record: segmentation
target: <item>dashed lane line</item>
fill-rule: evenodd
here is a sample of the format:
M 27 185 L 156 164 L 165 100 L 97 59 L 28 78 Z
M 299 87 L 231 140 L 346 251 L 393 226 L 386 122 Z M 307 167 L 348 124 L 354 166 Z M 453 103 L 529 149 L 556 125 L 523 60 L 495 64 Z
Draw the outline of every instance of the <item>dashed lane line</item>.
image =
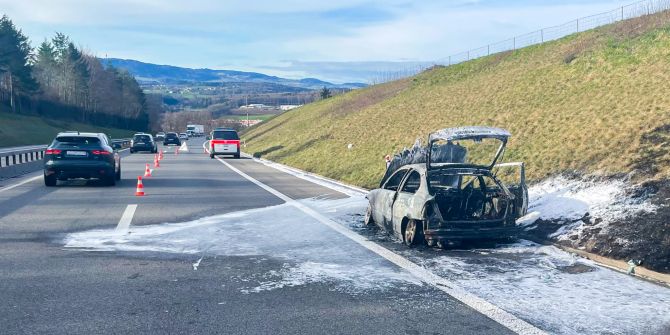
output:
M 118 223 L 116 228 L 115 231 L 121 233 L 125 233 L 129 231 L 129 228 L 138 205 L 136 204 L 128 204 L 121 218 Z

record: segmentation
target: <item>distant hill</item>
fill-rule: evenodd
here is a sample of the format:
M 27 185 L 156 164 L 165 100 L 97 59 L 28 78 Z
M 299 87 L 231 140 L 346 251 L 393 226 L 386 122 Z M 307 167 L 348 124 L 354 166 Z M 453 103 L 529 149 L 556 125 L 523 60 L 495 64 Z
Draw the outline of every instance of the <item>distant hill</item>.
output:
M 172 84 L 184 82 L 223 82 L 268 83 L 308 89 L 318 89 L 323 87 L 334 88 L 361 88 L 368 85 L 361 83 L 355 83 L 335 84 L 314 78 L 307 78 L 296 80 L 267 75 L 260 73 L 229 70 L 216 70 L 204 68 L 200 69 L 195 69 L 166 65 L 160 65 L 142 62 L 134 60 L 111 58 L 100 59 L 106 65 L 110 65 L 117 68 L 125 69 L 135 76 L 137 80 L 143 83 L 159 83 Z

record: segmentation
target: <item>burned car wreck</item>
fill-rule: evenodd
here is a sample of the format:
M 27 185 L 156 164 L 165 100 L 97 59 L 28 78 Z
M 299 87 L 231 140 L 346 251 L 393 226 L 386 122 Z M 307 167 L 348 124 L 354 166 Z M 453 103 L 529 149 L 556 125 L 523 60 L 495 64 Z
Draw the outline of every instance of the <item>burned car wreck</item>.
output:
M 365 225 L 377 225 L 403 240 L 406 245 L 413 246 L 424 242 L 431 246 L 445 246 L 469 240 L 498 240 L 514 238 L 518 232 L 515 220 L 526 214 L 528 198 L 523 163 L 496 164 L 502 159 L 510 133 L 504 129 L 485 127 L 464 127 L 446 129 L 430 134 L 427 145 L 422 145 L 419 141 L 412 149 L 408 149 L 394 157 L 378 189 L 372 190 L 367 196 L 369 203 L 365 219 Z M 501 181 L 497 174 L 502 170 L 514 176 L 513 181 Z

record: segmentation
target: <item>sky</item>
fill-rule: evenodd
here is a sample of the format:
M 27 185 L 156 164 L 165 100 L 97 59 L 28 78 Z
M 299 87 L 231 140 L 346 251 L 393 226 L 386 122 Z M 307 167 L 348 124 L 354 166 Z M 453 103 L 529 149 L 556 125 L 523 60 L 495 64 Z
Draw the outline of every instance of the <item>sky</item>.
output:
M 69 35 L 78 45 L 100 57 L 133 59 L 146 62 L 187 67 L 253 71 L 290 78 L 313 77 L 334 82 L 371 82 L 384 73 L 406 71 L 445 60 L 450 55 L 546 27 L 561 24 L 577 18 L 617 8 L 633 1 L 603 0 L 425 0 L 418 1 L 396 0 L 167 0 L 0 0 L 0 14 L 7 14 L 35 45 L 59 31 Z

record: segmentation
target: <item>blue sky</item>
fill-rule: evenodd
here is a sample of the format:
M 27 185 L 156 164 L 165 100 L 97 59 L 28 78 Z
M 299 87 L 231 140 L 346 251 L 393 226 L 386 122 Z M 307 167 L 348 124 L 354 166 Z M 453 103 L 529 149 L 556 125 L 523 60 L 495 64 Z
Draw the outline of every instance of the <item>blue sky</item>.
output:
M 198 68 L 202 67 L 253 71 L 293 78 L 315 77 L 336 82 L 367 81 L 380 72 L 408 69 L 443 58 L 449 55 L 524 33 L 621 6 L 632 1 L 602 0 L 524 0 L 516 1 L 494 0 L 332 0 L 328 1 L 310 0 L 190 0 L 117 0 L 0 0 L 0 12 L 8 15 L 37 44 L 57 31 L 65 33 L 84 48 L 101 57 L 130 58 L 148 62 Z

